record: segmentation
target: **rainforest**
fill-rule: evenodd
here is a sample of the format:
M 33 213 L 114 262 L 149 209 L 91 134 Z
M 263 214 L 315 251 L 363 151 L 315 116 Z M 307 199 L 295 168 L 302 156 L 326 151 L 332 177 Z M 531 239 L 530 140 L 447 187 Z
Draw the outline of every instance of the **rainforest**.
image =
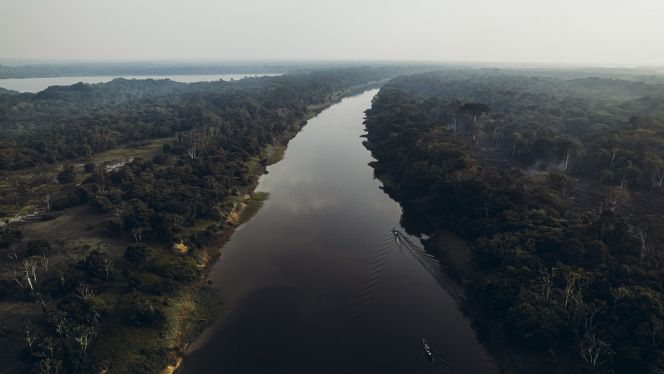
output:
M 35 94 L 0 89 L 0 268 L 0 340 L 2 373 L 64 373 L 369 372 L 439 371 L 449 373 L 660 373 L 664 368 L 663 248 L 664 244 L 664 78 L 635 69 L 490 68 L 417 64 L 380 65 L 372 67 L 295 66 L 284 75 L 190 83 L 161 79 L 115 79 L 106 83 L 53 86 Z
M 487 71 L 443 71 L 398 78 L 384 85 L 367 112 L 367 147 L 373 152 L 375 173 L 397 199 L 413 203 L 432 223 L 438 232 L 451 231 L 472 243 L 472 265 L 457 260 L 458 272 L 466 272 L 468 297 L 463 307 L 479 321 L 498 355 L 513 356 L 503 364 L 504 372 L 518 372 L 526 367 L 535 372 L 627 372 L 654 373 L 662 370 L 662 261 L 664 233 L 662 186 L 664 131 L 664 85 L 596 77 L 565 79 L 554 73 L 538 75 Z

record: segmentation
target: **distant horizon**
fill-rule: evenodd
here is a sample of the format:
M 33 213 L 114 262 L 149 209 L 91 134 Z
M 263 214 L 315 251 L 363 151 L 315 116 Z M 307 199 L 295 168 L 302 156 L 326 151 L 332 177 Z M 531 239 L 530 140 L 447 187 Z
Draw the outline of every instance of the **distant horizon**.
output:
M 257 65 L 265 65 L 318 64 L 359 64 L 366 63 L 431 65 L 457 65 L 508 66 L 525 67 L 523 66 L 544 67 L 588 67 L 611 68 L 664 68 L 664 62 L 658 63 L 614 62 L 616 63 L 568 62 L 507 61 L 475 60 L 462 61 L 450 60 L 418 60 L 396 59 L 287 59 L 256 58 L 234 59 L 183 58 L 163 59 L 64 59 L 36 58 L 0 58 L 0 65 L 11 67 L 19 67 L 31 64 L 56 65 L 97 64 L 179 64 L 186 65 L 197 64 L 242 65 L 246 66 Z

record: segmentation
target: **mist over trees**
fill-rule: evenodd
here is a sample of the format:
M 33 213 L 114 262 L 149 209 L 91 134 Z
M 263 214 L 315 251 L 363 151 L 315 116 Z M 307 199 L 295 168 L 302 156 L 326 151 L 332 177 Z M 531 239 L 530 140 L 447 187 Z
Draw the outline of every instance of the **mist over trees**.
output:
M 357 68 L 334 71 L 321 71 L 305 74 L 243 79 L 231 82 L 222 81 L 185 84 L 166 80 L 134 80 L 116 79 L 111 82 L 92 85 L 80 83 L 72 86 L 53 86 L 36 94 L 0 95 L 0 170 L 14 170 L 76 159 L 112 149 L 121 144 L 171 136 L 177 132 L 189 131 L 198 126 L 213 126 L 230 132 L 229 121 L 223 118 L 224 113 L 238 119 L 268 122 L 273 119 L 262 112 L 276 110 L 289 100 L 299 101 L 304 106 L 323 102 L 329 95 L 330 90 L 344 89 L 369 80 L 378 80 L 414 71 L 427 71 L 426 67 L 405 68 L 399 67 Z M 243 97 L 249 92 L 259 93 L 250 100 Z
M 233 74 L 280 74 L 294 71 L 302 67 L 298 65 L 270 64 L 257 65 L 248 65 L 209 63 L 192 64 L 174 63 L 87 63 L 51 64 L 37 62 L 20 66 L 14 66 L 0 65 L 0 79 L 13 78 L 36 78 L 51 77 L 84 76 L 163 75 L 200 75 Z

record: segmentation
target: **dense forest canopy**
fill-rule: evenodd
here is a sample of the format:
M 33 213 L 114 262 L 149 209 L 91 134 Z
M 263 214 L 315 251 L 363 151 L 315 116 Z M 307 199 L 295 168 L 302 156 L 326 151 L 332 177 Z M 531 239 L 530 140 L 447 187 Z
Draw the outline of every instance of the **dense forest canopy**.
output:
M 500 326 L 510 342 L 569 362 L 577 371 L 660 372 L 664 369 L 661 341 L 664 337 L 664 287 L 662 283 L 664 231 L 661 190 L 664 177 L 664 89 L 660 77 L 621 72 L 609 79 L 601 69 L 591 78 L 587 71 L 541 70 L 451 69 L 428 73 L 431 67 L 386 66 L 312 71 L 273 77 L 186 84 L 165 80 L 114 80 L 107 83 L 54 86 L 36 94 L 0 94 L 0 172 L 6 182 L 2 187 L 2 215 L 9 217 L 26 207 L 45 206 L 44 220 L 55 220 L 85 206 L 102 220 L 90 229 L 123 244 L 121 254 L 109 251 L 102 240 L 93 248 L 66 237 L 25 237 L 20 224 L 1 225 L 0 248 L 8 277 L 0 281 L 0 302 L 38 304 L 43 312 L 7 333 L 28 342 L 20 357 L 40 372 L 153 372 L 162 370 L 184 341 L 173 342 L 162 333 L 180 322 L 172 299 L 199 280 L 211 247 L 231 232 L 234 211 L 267 161 L 264 151 L 297 132 L 307 113 L 371 83 L 388 81 L 367 110 L 367 146 L 373 151 L 375 172 L 404 200 L 414 202 L 439 227 L 449 228 L 474 243 L 474 256 L 484 275 L 468 286 L 472 300 L 484 316 Z M 160 140 L 158 156 L 132 159 L 111 168 L 91 161 L 95 156 Z M 150 339 L 150 347 L 121 347 L 127 336 Z M 49 259 L 58 266 L 58 276 L 48 276 Z
M 664 220 L 661 215 L 661 188 L 664 154 L 664 85 L 613 79 L 587 78 L 564 79 L 544 76 L 525 76 L 503 71 L 443 71 L 393 79 L 380 90 L 367 114 L 368 146 L 377 160 L 373 165 L 378 176 L 385 176 L 402 200 L 415 202 L 438 226 L 451 229 L 474 242 L 474 256 L 485 275 L 470 286 L 472 299 L 486 317 L 498 323 L 510 341 L 529 349 L 547 353 L 555 360 L 568 360 L 571 366 L 549 366 L 543 369 L 555 372 L 613 370 L 617 373 L 658 373 L 664 371 L 664 307 L 662 273 L 664 262 Z M 599 190 L 599 194 L 582 196 L 578 190 Z M 642 200 L 630 202 L 630 194 L 641 194 Z
M 301 112 L 303 106 L 321 103 L 326 100 L 331 92 L 372 81 L 377 81 L 410 72 L 423 71 L 428 68 L 383 67 L 375 69 L 369 68 L 342 69 L 273 77 L 247 78 L 237 81 L 204 82 L 187 84 L 164 80 L 127 80 L 119 78 L 107 83 L 54 86 L 36 94 L 0 95 L 0 170 L 15 170 L 84 157 L 111 149 L 120 144 L 170 136 L 176 133 L 204 127 L 222 128 L 227 137 L 238 132 L 228 127 L 235 120 L 269 122 L 275 119 L 268 113 L 280 110 L 280 115 L 289 116 Z M 299 108 L 287 108 L 294 104 Z
M 460 73 L 447 71 L 393 80 L 384 90 L 395 87 L 426 103 L 427 109 L 435 119 L 455 123 L 459 133 L 474 135 L 475 147 L 479 147 L 482 140 L 491 138 L 494 147 L 501 148 L 528 166 L 538 162 L 541 167 L 570 173 L 574 175 L 592 176 L 614 185 L 661 188 L 664 175 L 663 137 L 664 133 L 664 85 L 613 79 L 588 78 L 566 79 L 532 76 L 517 76 L 496 71 Z M 471 118 L 460 103 L 483 103 L 489 107 L 483 118 Z

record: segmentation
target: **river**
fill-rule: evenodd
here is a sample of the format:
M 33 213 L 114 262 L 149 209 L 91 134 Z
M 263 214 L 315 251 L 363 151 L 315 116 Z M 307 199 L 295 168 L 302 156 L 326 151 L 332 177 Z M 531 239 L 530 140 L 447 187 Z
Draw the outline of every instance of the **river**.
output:
M 222 79 L 227 81 L 232 79 L 237 80 L 247 77 L 262 76 L 272 76 L 280 74 L 222 74 L 218 75 L 165 75 L 143 76 L 92 76 L 70 77 L 34 78 L 10 79 L 0 79 L 0 87 L 10 90 L 21 92 L 37 93 L 51 86 L 67 86 L 79 83 L 79 82 L 91 84 L 102 83 L 108 82 L 116 78 L 135 79 L 169 79 L 177 82 L 188 83 L 207 81 L 216 81 Z
M 270 192 L 270 198 L 254 218 L 239 228 L 221 251 L 221 256 L 208 277 L 220 291 L 227 307 L 216 322 L 192 345 L 177 374 L 215 373 L 493 373 L 494 367 L 470 326 L 457 307 L 458 287 L 445 275 L 444 266 L 423 249 L 418 238 L 405 233 L 402 227 L 402 208 L 380 189 L 382 183 L 373 177 L 370 152 L 362 145 L 363 116 L 377 90 L 371 90 L 354 97 L 347 98 L 327 109 L 311 120 L 291 142 L 282 161 L 268 168 L 269 174 L 262 176 L 257 191 Z M 424 355 L 422 338 L 429 342 L 434 356 L 433 363 Z M 392 235 L 393 226 L 400 230 L 399 236 Z

